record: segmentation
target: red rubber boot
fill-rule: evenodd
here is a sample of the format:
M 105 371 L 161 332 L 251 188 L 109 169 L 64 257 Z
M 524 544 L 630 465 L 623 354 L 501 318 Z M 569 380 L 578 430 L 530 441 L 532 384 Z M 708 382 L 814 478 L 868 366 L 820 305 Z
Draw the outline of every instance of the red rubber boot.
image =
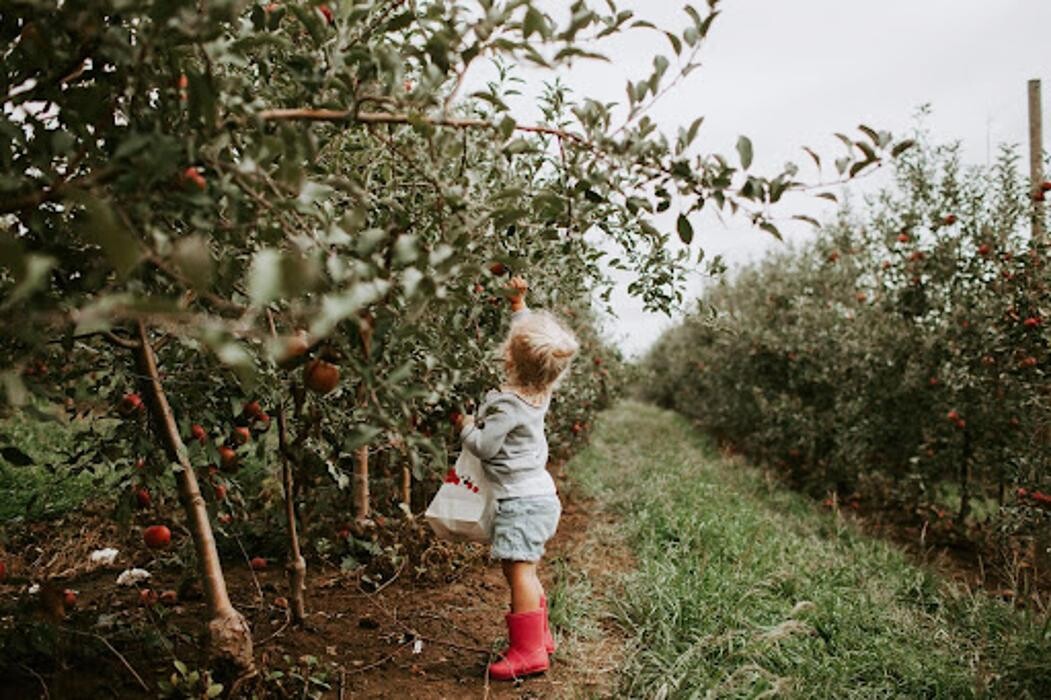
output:
M 506 618 L 510 643 L 504 658 L 489 665 L 489 677 L 494 680 L 510 680 L 544 672 L 549 668 L 549 661 L 544 642 L 544 632 L 545 610 L 541 608 L 533 611 L 518 613 L 507 613 Z
M 549 617 L 548 612 L 547 599 L 545 595 L 541 595 L 540 600 L 541 608 L 544 612 L 544 638 L 545 648 L 549 656 L 552 655 L 556 652 L 556 643 L 550 631 Z

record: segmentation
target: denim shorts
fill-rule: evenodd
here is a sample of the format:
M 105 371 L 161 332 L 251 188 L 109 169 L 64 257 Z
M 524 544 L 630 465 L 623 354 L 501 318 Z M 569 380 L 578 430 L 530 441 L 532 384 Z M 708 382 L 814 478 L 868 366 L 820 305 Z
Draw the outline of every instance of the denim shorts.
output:
M 555 534 L 561 514 L 561 504 L 557 495 L 546 495 L 501 499 L 497 501 L 491 540 L 491 555 L 493 559 L 535 562 L 540 560 L 545 551 L 545 544 Z

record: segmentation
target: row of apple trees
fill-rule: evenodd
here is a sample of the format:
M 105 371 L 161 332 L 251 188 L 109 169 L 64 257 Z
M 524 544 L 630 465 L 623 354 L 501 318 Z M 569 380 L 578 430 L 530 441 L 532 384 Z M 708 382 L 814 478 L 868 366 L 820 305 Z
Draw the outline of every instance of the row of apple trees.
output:
M 582 354 L 548 424 L 556 454 L 565 454 L 614 390 L 616 362 L 597 334 L 592 299 L 605 291 L 604 263 L 634 272 L 633 290 L 655 309 L 677 303 L 689 250 L 670 252 L 670 236 L 692 242 L 690 214 L 708 206 L 743 213 L 774 234 L 768 208 L 799 185 L 793 164 L 772 178 L 753 175 L 751 143 L 742 137 L 734 159 L 695 152 L 700 118 L 667 137 L 645 116 L 649 106 L 691 70 L 717 12 L 717 0 L 684 10 L 681 25 L 666 31 L 608 2 L 575 1 L 553 17 L 530 0 L 418 2 L 399 0 L 167 3 L 138 0 L 26 0 L 1 9 L 0 131 L 0 376 L 8 411 L 57 406 L 94 427 L 69 460 L 73 468 L 120 468 L 141 525 L 175 518 L 195 552 L 209 609 L 211 651 L 243 672 L 254 665 L 250 630 L 229 601 L 213 531 L 238 525 L 249 510 L 287 529 L 292 606 L 302 617 L 305 562 L 314 525 L 336 511 L 359 533 L 375 514 L 419 508 L 447 465 L 449 418 L 498 380 L 495 343 L 506 328 L 505 288 L 509 274 L 524 274 L 532 286 L 530 302 L 566 316 L 584 341 Z M 542 122 L 517 123 L 506 102 L 518 87 L 506 67 L 483 89 L 468 95 L 465 78 L 474 63 L 527 64 L 552 71 L 599 59 L 605 38 L 627 32 L 656 34 L 665 47 L 645 73 L 630 80 L 621 107 L 571 94 L 554 82 L 541 98 Z M 846 178 L 873 166 L 897 147 L 888 134 L 868 131 L 839 165 Z M 661 232 L 651 220 L 674 205 L 680 210 L 675 232 Z M 240 476 L 253 470 L 271 476 L 259 494 L 243 490 Z M 153 529 L 148 544 L 167 547 L 170 529 Z M 178 498 L 182 513 L 156 510 Z M 308 541 L 296 537 L 306 520 Z
M 1047 242 L 1031 237 L 1033 212 L 1046 217 L 1043 202 L 1051 183 L 1032 183 L 1020 171 L 1017 150 L 1005 147 L 992 167 L 964 167 L 956 145 L 934 146 L 928 140 L 896 161 L 893 182 L 859 208 L 846 207 L 809 243 L 779 252 L 710 288 L 700 301 L 700 309 L 663 337 L 646 361 L 652 398 L 694 417 L 717 437 L 816 493 L 836 492 L 846 502 L 858 497 L 943 523 L 958 532 L 991 515 L 1000 533 L 1027 536 L 1047 531 L 1051 492 L 1051 383 L 1048 379 L 1051 314 Z

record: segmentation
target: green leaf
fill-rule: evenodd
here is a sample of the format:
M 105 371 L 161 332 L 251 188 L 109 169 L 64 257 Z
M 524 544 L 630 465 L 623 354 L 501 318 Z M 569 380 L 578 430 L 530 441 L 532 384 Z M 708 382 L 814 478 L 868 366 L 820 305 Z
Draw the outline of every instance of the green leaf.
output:
M 804 215 L 795 215 L 791 218 L 810 224 L 815 228 L 820 228 L 821 225 L 820 222 L 812 217 Z
M 736 147 L 740 160 L 743 169 L 747 170 L 752 163 L 753 157 L 753 148 L 751 140 L 747 137 L 742 135 L 738 139 Z
M 523 23 L 523 38 L 528 39 L 534 32 L 546 39 L 548 36 L 547 24 L 541 12 L 534 7 L 530 5 L 526 11 Z
M 897 157 L 911 148 L 915 145 L 915 141 L 910 139 L 909 140 L 905 140 L 895 145 L 891 152 L 893 157 Z
M 54 258 L 33 253 L 25 256 L 18 261 L 20 269 L 16 277 L 17 283 L 0 305 L 0 310 L 9 308 L 18 302 L 29 297 L 33 293 L 47 284 L 50 272 L 58 262 Z
M 815 164 L 819 171 L 821 170 L 821 159 L 819 155 L 814 151 L 808 147 L 803 147 L 803 150 L 814 160 Z
M 764 221 L 759 224 L 759 228 L 769 233 L 775 237 L 779 241 L 783 240 L 782 236 L 778 228 L 771 223 Z
M 878 133 L 873 129 L 867 125 L 861 124 L 858 128 L 872 141 L 874 146 L 880 146 L 880 137 Z
M 108 202 L 97 198 L 87 193 L 83 193 L 72 197 L 84 207 L 82 213 L 75 221 L 74 225 L 84 239 L 99 246 L 116 272 L 123 278 L 135 267 L 140 257 L 139 242 Z
M 676 225 L 678 234 L 680 239 L 684 244 L 688 245 L 693 241 L 694 231 L 692 225 L 686 215 L 681 212 L 678 216 Z
M 201 234 L 192 234 L 176 241 L 172 254 L 172 258 L 175 265 L 196 290 L 204 290 L 210 286 L 213 278 L 213 263 L 208 242 Z
M 214 698 L 218 697 L 222 694 L 224 687 L 222 684 L 214 683 L 207 688 L 206 693 L 207 698 Z
M 273 249 L 263 249 L 255 254 L 249 273 L 248 293 L 254 305 L 261 307 L 281 297 L 282 283 L 281 277 L 282 261 L 282 255 L 280 251 Z

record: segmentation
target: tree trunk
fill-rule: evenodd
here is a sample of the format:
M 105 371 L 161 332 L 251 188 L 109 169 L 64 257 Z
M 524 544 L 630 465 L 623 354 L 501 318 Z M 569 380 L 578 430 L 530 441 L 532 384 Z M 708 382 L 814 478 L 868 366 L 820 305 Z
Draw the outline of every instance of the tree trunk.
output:
M 369 518 L 370 512 L 369 479 L 369 450 L 368 445 L 363 445 L 355 450 L 355 463 L 353 481 L 353 508 L 355 520 L 359 522 L 364 522 Z
M 409 517 L 412 513 L 412 473 L 410 465 L 407 464 L 402 466 L 401 483 L 401 502 L 403 506 L 405 514 Z
M 305 618 L 306 560 L 302 555 L 298 537 L 295 504 L 295 493 L 292 466 L 287 444 L 287 431 L 283 404 L 277 407 L 279 449 L 282 459 L 282 471 L 285 500 L 285 513 L 290 549 L 286 570 L 289 582 L 291 606 L 293 621 L 301 625 Z
M 370 511 L 369 476 L 369 449 L 367 444 L 356 449 L 353 485 L 353 506 L 355 521 L 361 525 L 369 519 Z M 367 364 L 371 358 L 371 343 L 373 328 L 373 320 L 370 314 L 363 312 L 359 319 L 359 325 L 363 358 Z M 368 402 L 368 388 L 363 380 L 358 389 L 358 406 L 366 406 Z
M 970 503 L 971 475 L 972 449 L 969 430 L 964 429 L 964 441 L 962 455 L 962 461 L 960 467 L 960 486 L 961 490 L 960 499 L 960 505 L 957 520 L 957 526 L 962 530 L 965 525 L 965 520 L 971 512 Z
M 231 667 L 243 677 L 255 674 L 253 643 L 249 626 L 243 615 L 234 608 L 229 598 L 205 503 L 171 409 L 160 381 L 156 359 L 144 322 L 138 321 L 137 326 L 139 342 L 134 352 L 137 364 L 144 381 L 149 409 L 168 457 L 180 466 L 175 475 L 180 501 L 186 514 L 188 526 L 192 535 L 199 564 L 203 590 L 211 619 L 208 624 L 210 653 L 213 658 Z

